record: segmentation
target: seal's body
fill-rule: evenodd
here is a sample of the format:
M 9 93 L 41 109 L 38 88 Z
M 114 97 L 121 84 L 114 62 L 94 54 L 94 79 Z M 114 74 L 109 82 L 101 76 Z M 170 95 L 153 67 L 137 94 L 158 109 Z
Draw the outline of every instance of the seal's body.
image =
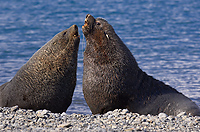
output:
M 65 112 L 71 103 L 74 90 L 75 89 L 76 81 L 77 58 L 79 43 L 80 39 L 78 35 L 78 28 L 75 24 L 68 29 L 61 32 L 56 35 L 33 55 L 25 65 L 23 65 L 10 82 L 8 82 L 0 86 L 0 107 L 17 105 L 21 108 L 31 109 L 35 110 L 42 109 L 47 109 L 53 112 Z
M 169 115 L 176 115 L 182 112 L 190 113 L 193 115 L 200 115 L 200 110 L 198 106 L 188 98 L 171 87 L 159 81 L 148 75 L 139 68 L 137 63 L 135 59 L 129 50 L 121 40 L 115 32 L 111 25 L 105 20 L 100 18 L 95 19 L 89 13 L 86 17 L 84 26 L 82 26 L 83 32 L 86 38 L 87 45 L 84 54 L 84 61 L 83 84 L 83 91 L 85 99 L 93 114 L 102 113 L 112 110 L 122 108 L 126 108 L 132 112 L 136 112 L 142 114 L 152 114 L 154 115 L 163 112 Z

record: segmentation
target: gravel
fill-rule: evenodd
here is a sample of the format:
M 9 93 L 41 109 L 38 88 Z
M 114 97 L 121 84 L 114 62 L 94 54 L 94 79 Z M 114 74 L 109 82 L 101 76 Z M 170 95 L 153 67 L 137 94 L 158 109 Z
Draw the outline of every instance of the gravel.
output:
M 113 111 L 110 111 L 102 115 L 98 114 L 94 115 L 74 114 L 69 115 L 65 113 L 59 114 L 61 113 L 52 113 L 47 110 L 41 110 L 35 111 L 18 108 L 18 105 L 13 107 L 6 107 L 0 108 L 0 130 L 3 131 L 35 131 L 53 132 L 60 131 L 81 131 L 89 132 L 87 131 L 108 132 L 123 131 L 127 132 L 140 131 L 193 131 L 195 132 L 200 131 L 200 116 L 194 116 L 188 115 L 184 112 L 182 112 L 176 116 L 168 115 L 164 113 L 161 113 L 155 116 L 151 115 L 140 115 L 137 113 L 132 113 L 125 109 L 117 109 Z

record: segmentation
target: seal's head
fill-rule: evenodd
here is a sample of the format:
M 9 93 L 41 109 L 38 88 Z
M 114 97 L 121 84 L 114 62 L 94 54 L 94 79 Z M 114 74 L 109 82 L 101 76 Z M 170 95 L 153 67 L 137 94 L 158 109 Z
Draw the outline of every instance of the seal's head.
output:
M 51 47 L 55 47 L 57 51 L 57 48 L 64 49 L 72 49 L 70 48 L 78 49 L 79 41 L 80 41 L 80 37 L 78 33 L 78 29 L 77 25 L 72 25 L 71 27 L 61 32 L 56 35 L 55 35 L 54 39 L 51 39 L 54 41 L 50 42 L 54 45 Z
M 95 37 L 96 35 L 107 37 L 109 40 L 109 35 L 112 35 L 109 33 L 113 33 L 114 29 L 112 27 L 105 19 L 101 18 L 99 18 L 95 19 L 92 15 L 88 14 L 87 13 L 85 20 L 85 24 L 82 26 L 83 32 L 87 40 L 88 34 L 92 34 L 91 33 L 95 36 L 92 37 Z
M 34 61 L 35 65 L 43 64 L 42 65 L 42 67 L 40 66 L 37 67 L 41 69 L 49 69 L 49 73 L 52 73 L 52 68 L 57 68 L 58 65 L 62 65 L 62 67 L 64 67 L 69 64 L 71 64 L 75 65 L 77 58 L 78 49 L 80 40 L 80 35 L 79 37 L 78 29 L 77 25 L 72 25 L 71 27 L 62 31 L 57 34 L 47 43 L 39 50 L 37 52 L 35 56 L 40 56 L 40 58 L 38 59 L 34 57 L 30 58 L 33 59 L 37 59 L 31 62 L 33 63 Z M 38 63 L 36 60 L 37 60 L 41 61 Z M 48 66 L 46 65 L 50 63 L 52 63 Z M 44 70 L 46 71 L 48 70 Z
M 86 49 L 84 53 L 86 57 L 88 55 L 96 59 L 98 63 L 105 63 L 111 59 L 116 50 L 116 44 L 120 44 L 119 41 L 121 42 L 120 38 L 118 37 L 113 28 L 106 20 L 101 18 L 97 18 L 95 19 L 92 15 L 88 14 L 85 19 L 85 23 L 82 27 L 82 30 L 85 36 L 87 43 Z

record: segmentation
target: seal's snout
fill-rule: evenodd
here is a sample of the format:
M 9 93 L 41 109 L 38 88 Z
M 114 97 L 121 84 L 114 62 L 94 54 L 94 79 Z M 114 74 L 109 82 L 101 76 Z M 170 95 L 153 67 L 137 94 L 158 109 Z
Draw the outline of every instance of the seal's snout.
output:
M 92 25 L 94 24 L 95 20 L 93 16 L 89 14 L 86 15 L 85 24 Z
M 95 22 L 95 19 L 92 15 L 88 14 L 86 16 L 84 25 L 82 26 L 83 32 L 83 33 L 90 32 L 93 28 L 95 26 L 93 26 Z
M 76 30 L 78 30 L 78 29 L 77 25 L 73 25 L 72 27 Z
M 74 36 L 75 37 L 79 37 L 78 28 L 78 26 L 76 25 L 72 25 L 70 28 L 70 34 Z
M 73 27 L 75 31 L 74 36 L 79 36 L 78 31 L 78 26 L 77 25 L 73 25 Z
M 86 18 L 87 18 L 92 15 L 88 14 L 87 13 Z

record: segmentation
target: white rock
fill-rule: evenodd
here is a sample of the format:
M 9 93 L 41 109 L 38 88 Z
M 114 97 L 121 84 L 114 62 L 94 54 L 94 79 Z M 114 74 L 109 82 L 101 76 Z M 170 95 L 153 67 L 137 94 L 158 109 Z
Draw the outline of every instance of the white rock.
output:
M 121 113 L 122 114 L 124 115 L 125 114 L 129 112 L 127 109 L 123 109 Z
M 12 106 L 14 107 L 11 107 L 11 111 L 15 111 L 20 107 L 16 106 Z
M 66 116 L 67 115 L 66 112 L 64 112 L 60 115 L 62 116 Z
M 3 118 L 4 117 L 4 113 L 0 113 L 0 117 Z
M 108 118 L 109 119 L 113 118 L 114 116 L 113 115 L 109 115 Z
M 68 127 L 73 126 L 69 123 L 66 123 L 58 125 L 58 127 L 65 128 L 63 127 Z
M 158 117 L 161 118 L 166 118 L 168 115 L 164 113 L 159 113 Z
M 186 115 L 186 112 L 182 112 L 178 114 L 177 117 L 182 117 L 180 116 Z

